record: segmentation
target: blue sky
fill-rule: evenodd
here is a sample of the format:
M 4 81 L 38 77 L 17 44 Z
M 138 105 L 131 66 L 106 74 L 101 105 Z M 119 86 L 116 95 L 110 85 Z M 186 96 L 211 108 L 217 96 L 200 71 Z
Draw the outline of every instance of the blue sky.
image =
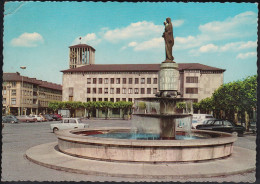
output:
M 69 68 L 69 46 L 80 43 L 78 37 L 82 37 L 81 43 L 85 43 L 92 46 L 96 49 L 95 64 L 117 64 L 160 63 L 165 59 L 164 42 L 161 36 L 164 30 L 163 23 L 168 16 L 172 19 L 174 32 L 175 44 L 173 48 L 173 54 L 177 63 L 200 63 L 225 69 L 224 78 L 225 83 L 241 79 L 257 73 L 257 4 L 249 3 L 126 3 L 109 2 L 105 3 L 83 2 L 7 2 L 5 6 L 4 27 L 4 72 L 19 72 L 23 75 L 60 84 L 62 84 L 62 70 Z M 20 66 L 27 66 L 26 70 L 21 71 Z

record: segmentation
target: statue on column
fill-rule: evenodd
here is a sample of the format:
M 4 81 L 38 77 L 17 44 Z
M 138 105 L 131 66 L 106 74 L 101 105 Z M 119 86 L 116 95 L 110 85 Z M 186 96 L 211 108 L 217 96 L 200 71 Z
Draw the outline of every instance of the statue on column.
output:
M 166 18 L 166 22 L 164 22 L 165 28 L 165 30 L 162 36 L 164 38 L 165 42 L 165 46 L 166 58 L 165 62 L 173 62 L 174 58 L 172 54 L 172 48 L 174 44 L 173 30 L 173 26 L 172 25 L 171 20 L 170 18 Z

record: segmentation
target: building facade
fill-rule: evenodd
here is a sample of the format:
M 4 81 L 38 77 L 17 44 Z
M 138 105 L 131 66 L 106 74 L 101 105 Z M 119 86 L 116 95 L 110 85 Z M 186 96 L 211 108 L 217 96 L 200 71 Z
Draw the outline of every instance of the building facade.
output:
M 16 73 L 3 73 L 2 95 L 3 99 L 2 103 L 3 105 L 2 114 L 11 114 L 15 115 L 28 114 L 26 115 L 32 114 L 47 113 L 48 103 L 52 101 L 62 101 L 62 86 L 57 84 L 51 83 L 46 81 L 38 80 L 35 78 L 30 78 L 25 76 L 21 76 L 18 72 Z
M 155 93 L 158 92 L 158 73 L 160 69 L 160 64 L 95 64 L 93 56 L 91 62 L 76 62 L 72 68 L 71 65 L 71 56 L 70 58 L 70 69 L 61 71 L 63 72 L 63 85 L 62 89 L 63 93 L 62 98 L 63 101 L 79 101 L 83 102 L 92 101 L 134 101 L 135 98 L 146 97 L 154 97 Z M 179 85 L 178 89 L 181 93 L 181 97 L 190 98 L 197 102 L 207 97 L 210 97 L 215 90 L 221 85 L 223 84 L 223 75 L 226 70 L 196 63 L 178 63 L 179 77 Z M 71 53 L 77 51 L 75 60 L 82 61 L 83 56 L 87 56 L 81 50 L 89 49 L 90 46 L 83 44 L 78 44 L 70 47 L 70 56 L 74 54 Z M 71 50 L 72 47 L 75 50 Z

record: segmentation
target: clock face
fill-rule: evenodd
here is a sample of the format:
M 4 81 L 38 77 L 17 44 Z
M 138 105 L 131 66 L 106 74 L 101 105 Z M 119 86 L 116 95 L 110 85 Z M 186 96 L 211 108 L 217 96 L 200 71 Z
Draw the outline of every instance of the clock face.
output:
M 74 59 L 75 57 L 76 59 L 76 52 L 75 51 L 71 51 L 70 54 L 70 58 Z

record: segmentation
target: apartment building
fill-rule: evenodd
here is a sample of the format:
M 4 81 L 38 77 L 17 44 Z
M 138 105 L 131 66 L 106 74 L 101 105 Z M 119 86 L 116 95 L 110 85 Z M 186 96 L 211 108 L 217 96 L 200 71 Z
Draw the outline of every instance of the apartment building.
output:
M 35 78 L 30 78 L 25 76 L 21 76 L 18 72 L 16 73 L 3 73 L 2 96 L 2 102 L 3 106 L 2 110 L 2 114 L 10 113 L 15 115 L 28 114 L 26 115 L 33 114 L 46 113 L 48 110 L 48 103 L 52 101 L 62 101 L 62 86 L 60 85 L 45 81 L 39 80 Z

